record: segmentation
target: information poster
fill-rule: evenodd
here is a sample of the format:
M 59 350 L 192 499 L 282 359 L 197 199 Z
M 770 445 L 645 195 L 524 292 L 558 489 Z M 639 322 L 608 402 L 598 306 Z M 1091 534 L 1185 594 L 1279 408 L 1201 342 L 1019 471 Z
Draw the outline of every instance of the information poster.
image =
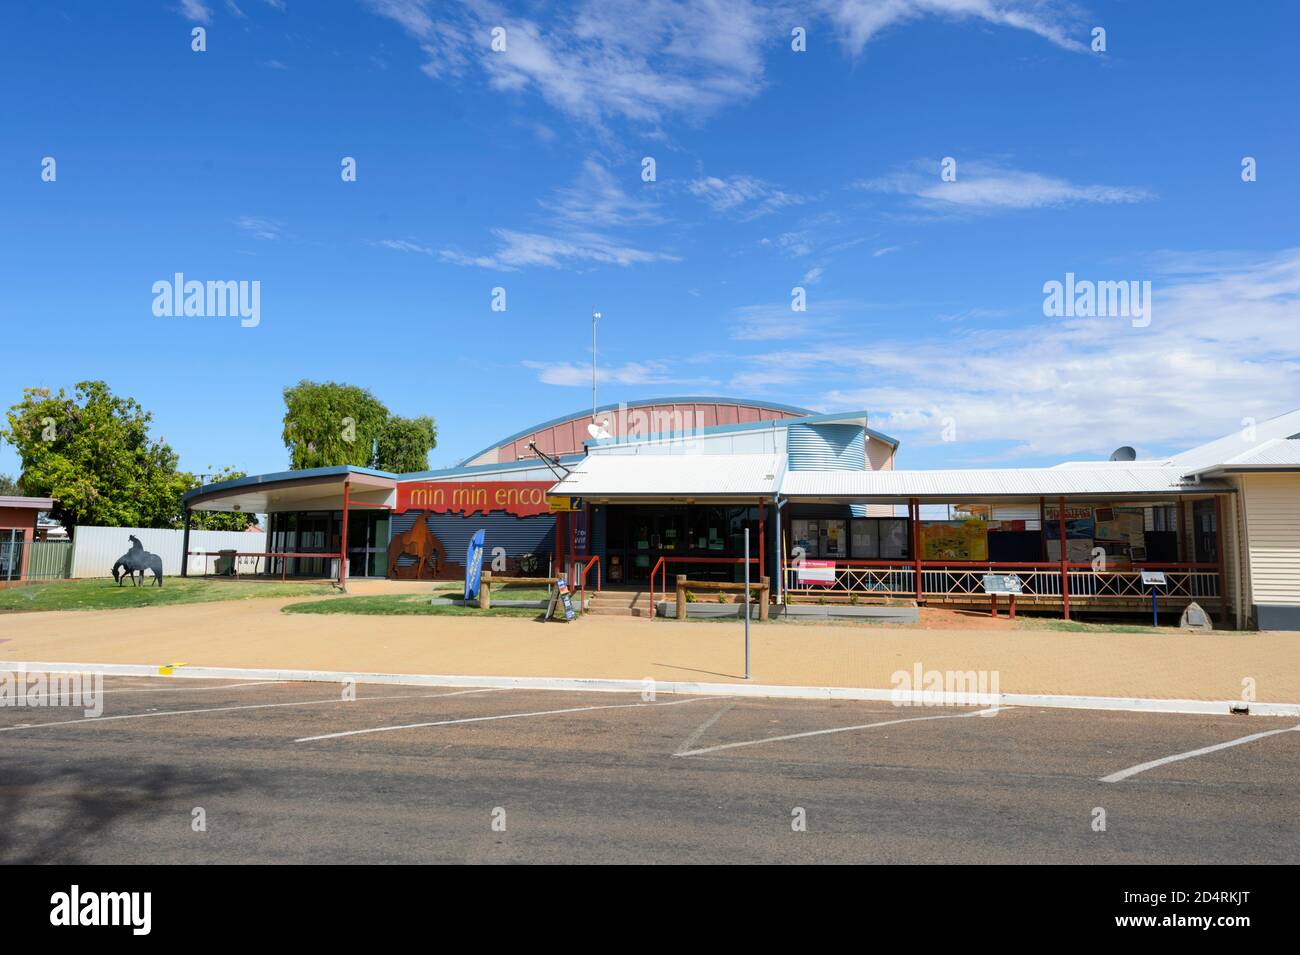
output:
M 819 522 L 815 520 L 794 519 L 791 523 L 791 532 L 792 536 L 791 545 L 792 550 L 800 548 L 804 557 L 816 557 L 820 556 L 818 545 Z
M 820 547 L 818 557 L 845 557 L 846 535 L 846 520 L 821 520 L 820 525 Z
M 929 560 L 988 560 L 987 537 L 988 525 L 986 520 L 972 518 L 964 521 L 923 521 L 920 528 L 923 558 Z

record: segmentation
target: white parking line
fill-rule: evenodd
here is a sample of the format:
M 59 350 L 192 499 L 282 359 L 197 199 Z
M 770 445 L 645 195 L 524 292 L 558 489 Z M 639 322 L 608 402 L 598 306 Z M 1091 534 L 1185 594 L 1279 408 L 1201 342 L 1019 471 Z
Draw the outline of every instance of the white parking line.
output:
M 0 733 L 39 729 L 55 726 L 94 724 L 113 721 L 245 710 L 347 703 L 365 701 L 390 700 L 428 699 L 498 691 L 495 687 L 446 693 L 357 697 L 351 701 L 336 697 L 320 700 L 213 707 L 110 716 L 86 717 L 79 719 L 0 727 Z
M 1252 734 L 1237 739 L 1150 761 L 1128 768 L 1101 778 L 1101 782 L 1112 783 L 1117 782 L 1159 766 L 1203 755 L 1282 733 L 1300 731 L 1300 725 Z
M 696 728 L 678 748 L 675 755 L 679 755 L 689 750 L 722 716 L 737 704 L 729 703 L 712 715 Z
M 975 716 L 989 716 L 1009 707 L 1002 706 L 983 710 L 960 713 L 908 718 L 804 732 L 760 739 L 728 743 L 700 749 L 679 751 L 674 756 L 684 757 L 695 756 L 724 750 L 823 735 L 896 725 L 911 722 L 961 718 Z
M 522 718 L 563 714 L 599 710 L 683 705 L 717 699 L 717 697 L 702 697 L 659 703 L 640 703 L 596 705 L 550 710 L 466 718 L 387 726 L 325 734 L 297 739 L 296 743 L 392 731 Z

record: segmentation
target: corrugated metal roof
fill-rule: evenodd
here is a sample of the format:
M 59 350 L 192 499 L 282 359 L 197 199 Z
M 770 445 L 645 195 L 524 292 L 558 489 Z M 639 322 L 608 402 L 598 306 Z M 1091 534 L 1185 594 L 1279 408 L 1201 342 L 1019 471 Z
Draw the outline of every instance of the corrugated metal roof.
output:
M 607 454 L 590 456 L 574 468 L 572 473 L 554 487 L 552 493 L 594 498 L 624 497 L 772 497 L 784 472 L 781 457 L 774 455 L 703 455 Z
M 1187 473 L 1210 468 L 1256 448 L 1275 439 L 1286 439 L 1300 434 L 1300 409 L 1244 427 L 1239 431 L 1173 456 L 1172 463 Z
M 1094 469 L 1074 468 L 975 469 L 957 470 L 901 470 L 854 472 L 787 472 L 781 487 L 781 494 L 790 498 L 819 497 L 858 500 L 917 497 L 1027 497 L 1073 495 L 1109 495 L 1207 492 L 1230 489 L 1221 483 L 1204 481 L 1198 483 L 1182 480 L 1176 468 L 1162 467 L 1119 468 L 1108 466 Z
M 1300 466 L 1300 440 L 1287 438 L 1270 440 L 1250 450 L 1224 461 L 1221 467 L 1229 470 L 1242 467 L 1253 468 L 1268 468 Z

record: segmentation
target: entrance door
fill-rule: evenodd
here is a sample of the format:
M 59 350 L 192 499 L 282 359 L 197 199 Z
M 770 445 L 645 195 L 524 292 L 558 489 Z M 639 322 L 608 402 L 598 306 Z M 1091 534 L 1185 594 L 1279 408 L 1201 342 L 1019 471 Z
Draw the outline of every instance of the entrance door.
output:
M 381 577 L 387 574 L 387 550 L 389 531 L 389 516 L 387 512 L 368 509 L 360 512 L 349 511 L 348 542 L 348 577 Z

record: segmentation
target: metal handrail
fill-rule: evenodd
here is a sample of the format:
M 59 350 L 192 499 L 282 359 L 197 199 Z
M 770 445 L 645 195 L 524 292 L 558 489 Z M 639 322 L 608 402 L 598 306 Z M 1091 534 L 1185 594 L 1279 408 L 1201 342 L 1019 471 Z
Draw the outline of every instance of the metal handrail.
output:
M 600 559 L 599 555 L 593 555 L 585 564 L 581 565 L 580 582 L 581 591 L 580 604 L 584 612 L 586 611 L 585 592 L 585 585 L 588 571 L 594 564 L 597 569 L 596 579 L 597 593 L 601 593 L 601 578 Z

